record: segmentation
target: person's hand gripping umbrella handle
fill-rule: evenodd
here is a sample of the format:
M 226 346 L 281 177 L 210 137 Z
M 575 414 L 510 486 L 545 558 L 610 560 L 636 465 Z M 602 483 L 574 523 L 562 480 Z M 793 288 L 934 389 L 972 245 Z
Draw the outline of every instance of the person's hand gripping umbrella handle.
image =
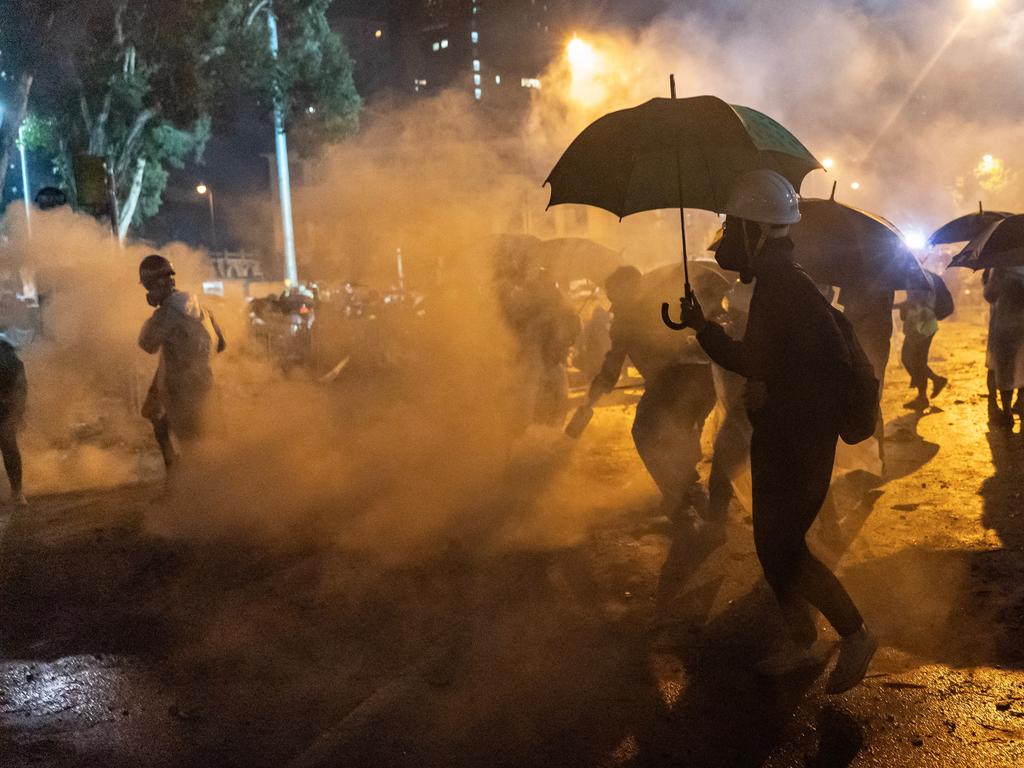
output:
M 687 282 L 685 286 L 685 295 L 680 298 L 680 322 L 675 322 L 670 315 L 670 306 L 668 302 L 662 303 L 662 318 L 664 323 L 673 330 L 682 330 L 690 327 L 699 332 L 706 322 L 703 311 L 699 301 Z

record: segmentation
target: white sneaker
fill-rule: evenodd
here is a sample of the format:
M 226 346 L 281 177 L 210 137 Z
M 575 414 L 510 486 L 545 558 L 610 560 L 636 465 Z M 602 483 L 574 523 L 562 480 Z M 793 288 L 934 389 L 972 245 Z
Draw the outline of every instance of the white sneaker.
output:
M 878 647 L 878 638 L 864 624 L 853 634 L 843 638 L 840 643 L 839 657 L 826 685 L 826 692 L 830 694 L 838 694 L 849 690 L 861 682 Z
M 826 662 L 831 654 L 832 647 L 819 639 L 810 648 L 803 648 L 790 641 L 782 647 L 759 660 L 756 665 L 757 671 L 762 675 L 768 677 L 781 677 L 799 671 L 821 666 Z

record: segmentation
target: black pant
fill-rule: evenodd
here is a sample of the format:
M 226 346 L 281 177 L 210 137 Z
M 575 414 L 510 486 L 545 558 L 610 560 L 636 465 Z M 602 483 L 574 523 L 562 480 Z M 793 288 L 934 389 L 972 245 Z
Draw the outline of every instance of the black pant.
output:
M 688 500 L 699 478 L 696 467 L 701 457 L 700 439 L 704 423 L 715 404 L 715 392 L 709 364 L 689 364 L 668 367 L 645 384 L 645 393 L 637 406 L 632 434 L 637 451 L 666 501 L 671 507 L 676 507 Z
M 22 461 L 17 439 L 18 425 L 18 419 L 9 417 L 0 419 L 0 451 L 2 455 L 5 468 L 9 481 L 12 495 L 17 496 L 22 492 Z
M 807 603 L 818 609 L 842 637 L 851 634 L 861 627 L 862 617 L 846 591 L 833 573 L 809 551 L 805 540 L 806 534 L 823 504 L 829 489 L 838 433 L 807 413 L 801 421 L 795 413 L 792 418 L 776 419 L 772 425 L 755 424 L 751 445 L 753 508 L 752 515 L 756 550 L 766 578 L 788 620 L 795 639 L 806 646 L 812 643 L 816 635 L 814 624 L 807 610 Z
M 901 361 L 911 378 L 910 386 L 923 392 L 927 389 L 928 380 L 937 378 L 936 374 L 931 370 L 928 364 L 930 346 L 932 342 L 933 336 L 926 336 L 913 333 L 905 334 L 903 346 L 901 352 Z

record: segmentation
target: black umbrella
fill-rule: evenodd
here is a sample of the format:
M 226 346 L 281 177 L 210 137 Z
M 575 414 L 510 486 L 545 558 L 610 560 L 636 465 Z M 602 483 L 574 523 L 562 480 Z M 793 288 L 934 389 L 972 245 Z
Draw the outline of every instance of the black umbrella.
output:
M 1024 213 L 1009 216 L 995 222 L 984 232 L 973 239 L 950 263 L 949 267 L 962 267 L 976 270 L 997 267 L 1024 266 Z
M 888 290 L 927 289 L 928 282 L 919 263 L 905 243 L 900 232 L 891 222 L 876 214 L 839 203 L 834 199 L 835 185 L 830 199 L 804 199 L 800 201 L 801 221 L 790 228 L 790 236 L 794 243 L 796 261 L 818 282 L 839 287 L 870 285 Z
M 622 265 L 622 258 L 618 252 L 587 238 L 565 237 L 538 241 L 527 249 L 527 257 L 531 264 L 536 264 L 548 270 L 554 280 L 565 287 L 573 280 L 586 279 L 597 284 L 602 284 L 607 276 L 617 267 Z
M 816 282 L 842 287 L 870 284 L 892 290 L 927 289 L 927 279 L 922 268 L 907 246 L 895 225 L 878 215 L 838 203 L 831 197 L 827 200 L 808 198 L 800 200 L 801 221 L 789 229 L 799 263 Z M 725 230 L 719 229 L 707 249 L 716 252 Z
M 647 210 L 679 208 L 682 232 L 684 292 L 690 294 L 683 209 L 690 207 L 722 213 L 734 181 L 742 174 L 762 167 L 778 171 L 798 189 L 806 173 L 822 166 L 794 136 L 770 117 L 750 108 L 727 103 L 713 96 L 676 99 L 674 77 L 670 78 L 672 99 L 656 98 L 634 108 L 613 112 L 592 123 L 572 142 L 544 182 L 551 185 L 550 205 L 573 203 L 597 206 L 621 217 Z M 669 323 L 666 304 L 664 311 L 665 322 Z
M 931 234 L 928 240 L 928 245 L 935 245 L 968 242 L 986 231 L 995 223 L 1012 215 L 1008 212 L 994 211 L 985 211 L 980 200 L 978 212 L 965 215 L 948 222 Z

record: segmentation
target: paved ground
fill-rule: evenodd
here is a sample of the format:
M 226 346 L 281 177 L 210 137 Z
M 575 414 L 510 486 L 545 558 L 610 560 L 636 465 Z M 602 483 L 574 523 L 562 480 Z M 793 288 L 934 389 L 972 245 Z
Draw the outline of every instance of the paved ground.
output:
M 951 322 L 939 333 L 935 366 L 952 380 L 933 410 L 919 416 L 903 411 L 905 375 L 892 367 L 886 400 L 889 477 L 875 488 L 839 488 L 843 541 L 817 549 L 836 563 L 883 645 L 864 685 L 841 697 L 827 697 L 818 673 L 770 683 L 755 676 L 753 664 L 780 629 L 770 595 L 760 579 L 745 511 L 734 505 L 727 544 L 711 550 L 652 514 L 654 497 L 629 443 L 630 394 L 600 410 L 566 470 L 572 483 L 597 477 L 630 490 L 596 511 L 601 522 L 574 544 L 478 554 L 457 539 L 429 556 L 401 566 L 330 546 L 313 530 L 294 533 L 287 542 L 167 539 L 148 532 L 155 488 L 143 485 L 33 499 L 31 508 L 6 517 L 0 554 L 0 766 L 778 766 L 1012 766 L 1024 763 L 1024 438 L 986 429 L 982 325 Z

